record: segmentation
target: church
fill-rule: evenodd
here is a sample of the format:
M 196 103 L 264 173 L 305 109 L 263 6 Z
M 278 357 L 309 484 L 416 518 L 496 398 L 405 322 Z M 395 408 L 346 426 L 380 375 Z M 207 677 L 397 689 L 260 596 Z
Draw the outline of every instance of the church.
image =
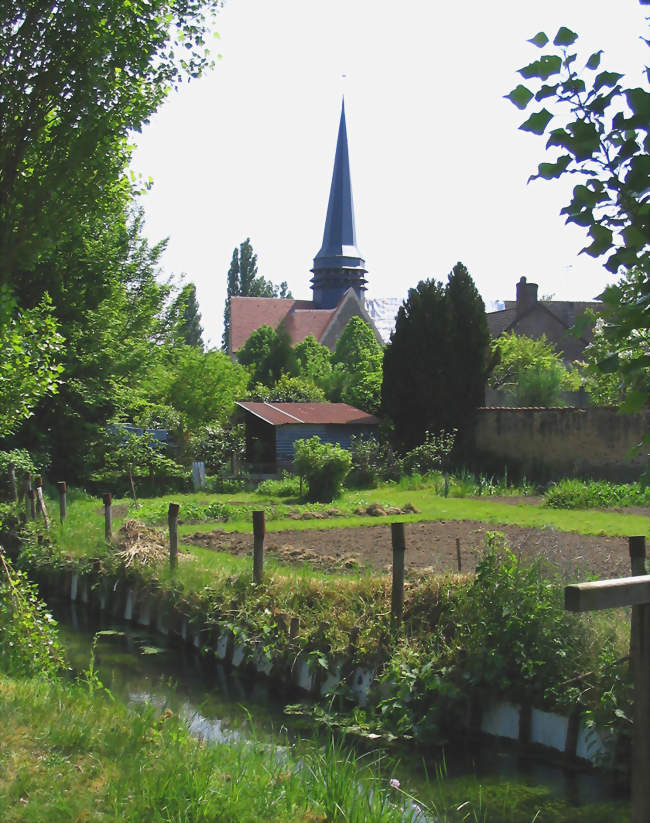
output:
M 266 324 L 275 328 L 282 326 L 289 334 L 293 345 L 300 343 L 310 334 L 320 343 L 333 351 L 339 338 L 348 322 L 355 316 L 361 317 L 373 331 L 379 343 L 384 341 L 367 308 L 365 298 L 367 268 L 357 245 L 344 102 L 341 111 L 334 164 L 322 245 L 313 261 L 311 287 L 313 295 L 312 300 L 231 296 L 231 330 L 228 353 L 235 356 L 255 330 Z

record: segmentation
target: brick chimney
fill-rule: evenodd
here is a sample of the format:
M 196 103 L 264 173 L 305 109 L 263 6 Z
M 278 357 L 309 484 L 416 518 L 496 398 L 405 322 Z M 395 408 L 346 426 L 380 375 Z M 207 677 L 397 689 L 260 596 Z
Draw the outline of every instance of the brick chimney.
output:
M 538 300 L 538 284 L 532 283 L 527 283 L 526 277 L 522 276 L 516 286 L 516 311 L 517 317 L 519 317 L 534 307 Z

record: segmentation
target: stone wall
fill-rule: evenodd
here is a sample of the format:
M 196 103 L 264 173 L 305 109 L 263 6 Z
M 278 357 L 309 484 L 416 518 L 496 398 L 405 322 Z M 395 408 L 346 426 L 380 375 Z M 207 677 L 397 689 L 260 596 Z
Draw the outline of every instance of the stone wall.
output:
M 600 407 L 596 408 L 483 408 L 478 410 L 474 434 L 474 451 L 478 468 L 499 473 L 507 466 L 509 471 L 532 479 L 545 480 L 562 476 L 583 476 L 624 482 L 636 480 L 648 463 L 648 447 L 633 455 L 628 454 L 650 428 L 650 411 L 633 415 L 619 414 L 616 408 Z

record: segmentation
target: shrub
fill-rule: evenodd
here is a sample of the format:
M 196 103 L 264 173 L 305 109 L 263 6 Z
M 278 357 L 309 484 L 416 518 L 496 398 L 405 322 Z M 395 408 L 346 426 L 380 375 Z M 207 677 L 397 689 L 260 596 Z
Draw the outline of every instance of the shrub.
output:
M 190 440 L 188 446 L 188 453 L 195 460 L 204 461 L 208 473 L 218 474 L 223 471 L 225 466 L 229 472 L 231 459 L 234 454 L 240 461 L 244 459 L 245 449 L 245 428 L 242 424 L 226 427 L 216 424 L 203 426 Z
M 63 665 L 63 653 L 57 638 L 56 623 L 39 597 L 36 586 L 30 582 L 24 572 L 14 569 L 9 559 L 0 547 L 0 663 L 5 671 L 13 675 L 37 675 L 54 676 Z
M 257 488 L 257 492 L 267 496 L 290 497 L 299 496 L 301 492 L 300 485 L 300 478 L 287 472 L 283 471 L 281 475 L 280 479 L 268 479 L 261 482 Z
M 630 484 L 615 484 L 605 481 L 586 481 L 575 479 L 563 479 L 546 491 L 544 505 L 551 508 L 572 509 L 603 508 L 615 506 L 646 505 L 650 504 L 650 489 L 644 488 L 640 483 Z
M 407 453 L 404 458 L 404 467 L 408 474 L 416 473 L 424 475 L 440 469 L 444 471 L 447 467 L 450 454 L 453 449 L 457 430 L 453 429 L 449 432 L 442 430 L 436 436 L 427 430 L 424 442 Z
M 347 481 L 348 486 L 360 488 L 374 488 L 379 481 L 398 481 L 402 473 L 402 462 L 389 443 L 380 441 L 374 437 L 354 436 L 351 439 L 350 452 L 352 463 L 352 469 Z
M 294 466 L 298 475 L 306 479 L 309 486 L 308 499 L 313 502 L 330 502 L 341 493 L 343 482 L 350 471 L 352 466 L 352 459 L 350 453 L 337 444 L 322 443 L 318 435 L 311 438 L 296 440 L 294 444 Z

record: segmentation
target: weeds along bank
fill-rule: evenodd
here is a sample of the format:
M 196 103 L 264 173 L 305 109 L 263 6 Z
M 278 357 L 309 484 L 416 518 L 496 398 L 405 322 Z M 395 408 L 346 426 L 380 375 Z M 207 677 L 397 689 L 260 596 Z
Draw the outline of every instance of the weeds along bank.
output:
M 394 734 L 427 745 L 457 736 L 464 728 L 481 728 L 481 715 L 497 700 L 522 708 L 518 736 L 525 742 L 531 710 L 552 710 L 571 718 L 572 728 L 594 725 L 619 732 L 618 738 L 605 737 L 618 764 L 624 763 L 630 699 L 627 659 L 628 630 L 626 621 L 606 615 L 571 615 L 562 608 L 562 583 L 539 563 L 525 565 L 494 535 L 473 576 L 415 576 L 406 578 L 403 622 L 397 631 L 390 623 L 390 576 L 369 573 L 335 574 L 292 568 L 268 561 L 264 583 L 253 585 L 249 560 L 194 548 L 190 554 L 181 554 L 177 570 L 170 571 L 164 544 L 152 551 L 155 533 L 142 529 L 129 550 L 121 551 L 88 534 L 84 552 L 74 552 L 66 530 L 46 532 L 31 524 L 22 530 L 17 564 L 38 580 L 45 592 L 63 593 L 157 628 L 202 648 L 207 657 L 223 659 L 267 675 L 288 695 L 295 684 L 325 697 L 327 722 L 353 725 L 365 733 Z
M 236 821 L 244 823 L 265 819 L 283 823 L 330 821 L 334 823 L 453 823 L 498 820 L 504 823 L 527 823 L 541 815 L 551 823 L 624 823 L 629 819 L 625 803 L 589 803 L 578 808 L 554 796 L 547 789 L 506 781 L 481 781 L 476 778 L 449 778 L 441 771 L 425 782 L 419 781 L 416 797 L 404 779 L 399 765 L 380 752 L 359 755 L 335 740 L 262 743 L 256 739 L 252 728 L 249 741 L 208 744 L 191 738 L 185 725 L 168 710 L 152 705 L 127 707 L 115 701 L 98 678 L 91 655 L 87 668 L 72 682 L 61 677 L 63 659 L 55 625 L 32 584 L 4 555 L 0 555 L 0 702 L 4 709 L 0 751 L 0 819 L 9 823 L 39 820 L 66 823 L 71 820 L 118 821 L 138 823 L 142 821 Z

